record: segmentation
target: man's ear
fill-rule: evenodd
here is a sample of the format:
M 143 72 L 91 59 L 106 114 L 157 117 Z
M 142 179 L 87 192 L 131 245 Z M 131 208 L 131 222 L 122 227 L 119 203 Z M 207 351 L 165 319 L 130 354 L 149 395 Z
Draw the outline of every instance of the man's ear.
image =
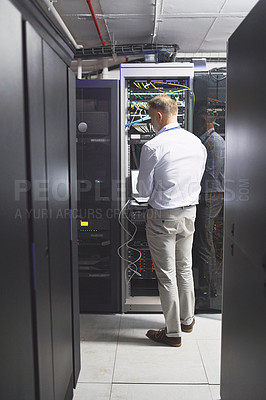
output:
M 162 121 L 163 117 L 163 114 L 159 111 L 157 111 L 157 114 L 159 121 Z

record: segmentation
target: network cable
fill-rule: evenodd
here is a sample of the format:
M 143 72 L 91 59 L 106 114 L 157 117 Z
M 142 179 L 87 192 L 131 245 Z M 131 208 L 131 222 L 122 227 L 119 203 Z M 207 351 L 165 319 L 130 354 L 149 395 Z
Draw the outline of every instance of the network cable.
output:
M 129 240 L 128 240 L 120 246 L 118 247 L 117 252 L 118 256 L 124 261 L 127 263 L 129 263 L 125 269 L 125 278 L 128 284 L 135 274 L 139 276 L 141 276 L 141 274 L 137 271 L 137 267 L 136 263 L 141 259 L 141 251 L 137 249 L 130 246 L 129 245 L 129 244 L 134 238 L 137 231 L 137 227 L 136 224 L 127 217 L 126 212 L 124 215 L 127 220 L 134 226 L 134 231 L 132 235 L 124 226 L 122 222 L 121 218 L 126 208 L 130 201 L 131 200 L 128 200 L 123 207 L 120 212 L 118 217 L 118 221 L 123 230 L 129 235 Z M 123 257 L 121 253 L 121 250 L 125 245 L 127 248 L 137 252 L 139 255 L 136 260 L 132 261 Z M 132 273 L 132 274 L 128 280 L 127 278 L 127 272 L 129 269 Z M 136 267 L 135 268 L 135 269 L 131 267 L 132 266 Z
M 134 125 L 134 124 L 149 120 L 150 119 L 152 118 L 148 115 L 144 117 L 133 122 L 128 123 L 124 126 L 127 127 Z

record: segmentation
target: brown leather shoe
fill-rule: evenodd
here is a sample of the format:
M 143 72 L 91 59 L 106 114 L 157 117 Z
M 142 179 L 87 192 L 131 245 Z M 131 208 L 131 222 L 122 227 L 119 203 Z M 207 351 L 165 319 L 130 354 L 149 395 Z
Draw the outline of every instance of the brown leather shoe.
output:
M 147 331 L 146 336 L 150 339 L 154 341 L 166 344 L 172 346 L 176 347 L 180 347 L 181 345 L 181 337 L 170 337 L 166 336 L 166 328 L 161 328 L 161 329 L 157 331 L 155 330 L 151 330 Z
M 188 325 L 185 325 L 181 323 L 181 329 L 183 332 L 190 333 L 193 331 L 193 327 L 195 323 L 195 319 L 193 319 L 192 323 Z

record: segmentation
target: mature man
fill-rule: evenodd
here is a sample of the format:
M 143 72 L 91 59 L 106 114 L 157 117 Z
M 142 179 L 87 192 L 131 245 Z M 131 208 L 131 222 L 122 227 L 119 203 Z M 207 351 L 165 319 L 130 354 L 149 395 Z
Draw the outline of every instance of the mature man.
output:
M 165 319 L 166 327 L 158 331 L 149 330 L 146 335 L 152 340 L 177 347 L 181 346 L 181 330 L 185 332 L 191 332 L 194 324 L 194 308 L 195 304 L 191 254 L 195 219 L 201 181 L 206 161 L 206 149 L 199 139 L 191 133 L 181 128 L 177 122 L 177 102 L 166 95 L 160 95 L 153 98 L 149 104 L 149 113 L 153 127 L 157 133 L 155 137 L 144 145 L 141 152 L 140 167 L 137 189 L 141 196 L 149 197 L 147 215 L 146 234 L 158 281 L 158 285 L 161 303 Z
M 217 296 L 217 292 L 222 289 L 217 287 L 216 279 L 218 275 L 218 268 L 222 268 L 217 262 L 213 235 L 215 219 L 218 215 L 223 207 L 224 188 L 224 169 L 225 147 L 225 141 L 215 130 L 214 126 L 216 115 L 208 114 L 207 109 L 203 108 L 198 112 L 198 117 L 201 122 L 203 133 L 200 138 L 207 150 L 207 159 L 205 171 L 202 179 L 201 188 L 200 201 L 197 207 L 196 229 L 195 233 L 193 249 L 193 267 L 198 268 L 199 284 L 199 291 L 196 302 L 196 308 L 201 309 L 208 309 L 211 305 L 210 298 Z M 223 236 L 223 227 L 219 225 L 220 235 Z

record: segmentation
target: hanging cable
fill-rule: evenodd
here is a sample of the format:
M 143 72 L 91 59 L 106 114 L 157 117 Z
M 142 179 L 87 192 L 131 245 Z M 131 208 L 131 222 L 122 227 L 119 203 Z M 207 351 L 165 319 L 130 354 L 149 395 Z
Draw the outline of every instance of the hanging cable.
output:
M 141 274 L 137 271 L 137 267 L 136 263 L 141 259 L 141 251 L 137 249 L 130 246 L 129 244 L 134 238 L 137 231 L 137 226 L 127 217 L 126 213 L 124 213 L 130 201 L 128 200 L 123 207 L 120 212 L 118 217 L 118 221 L 123 230 L 124 230 L 129 237 L 129 240 L 128 240 L 117 249 L 117 253 L 120 258 L 127 263 L 128 263 L 127 267 L 125 269 L 125 277 L 128 282 L 132 279 L 135 274 L 139 276 L 141 276 Z M 132 261 L 123 257 L 121 253 L 121 250 L 125 245 L 127 249 L 130 249 L 138 253 L 139 255 L 136 260 Z M 124 226 L 121 219 L 123 214 L 127 220 L 134 226 L 134 231 L 132 235 Z M 131 277 L 127 280 L 127 272 L 129 269 L 132 273 Z

